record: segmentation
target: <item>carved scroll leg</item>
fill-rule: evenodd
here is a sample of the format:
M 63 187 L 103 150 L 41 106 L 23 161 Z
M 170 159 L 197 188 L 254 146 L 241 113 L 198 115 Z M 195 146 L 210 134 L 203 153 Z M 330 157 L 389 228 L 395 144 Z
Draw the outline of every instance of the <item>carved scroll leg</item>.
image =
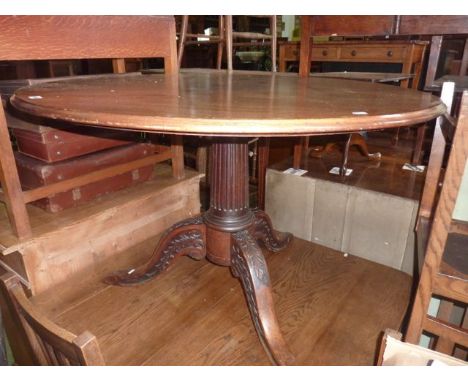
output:
M 253 226 L 252 233 L 255 239 L 262 243 L 267 249 L 271 251 L 276 252 L 280 251 L 284 249 L 288 246 L 292 239 L 292 235 L 290 233 L 274 232 L 271 221 L 268 215 L 264 211 L 260 210 L 253 210 L 254 214 L 254 222 Z
M 178 256 L 187 255 L 196 259 L 201 259 L 205 257 L 206 253 L 206 229 L 201 216 L 187 219 L 174 225 L 165 232 L 154 251 L 149 261 L 144 265 L 135 269 L 123 271 L 118 271 L 106 277 L 103 281 L 108 284 L 124 286 L 142 283 L 151 279 L 167 269 L 174 261 Z
M 294 357 L 290 351 L 281 333 L 274 309 L 274 306 L 269 275 L 266 262 L 261 250 L 252 235 L 246 230 L 232 234 L 233 242 L 231 258 L 231 269 L 234 276 L 240 279 L 245 293 L 248 305 L 256 330 L 265 349 L 273 361 L 279 365 L 287 365 L 293 363 Z
M 353 145 L 357 146 L 357 147 L 361 154 L 367 157 L 372 160 L 377 160 L 381 159 L 381 154 L 380 152 L 372 153 L 369 152 L 367 143 L 364 137 L 360 134 L 354 133 L 352 136 L 350 145 L 353 146 Z

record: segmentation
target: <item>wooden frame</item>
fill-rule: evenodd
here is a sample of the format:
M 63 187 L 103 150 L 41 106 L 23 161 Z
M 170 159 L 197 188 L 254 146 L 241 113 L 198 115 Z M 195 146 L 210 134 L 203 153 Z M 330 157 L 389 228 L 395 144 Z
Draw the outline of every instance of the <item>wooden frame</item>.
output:
M 210 36 L 202 34 L 188 33 L 188 27 L 189 15 L 183 15 L 182 17 L 181 30 L 179 34 L 178 64 L 179 69 L 181 67 L 184 51 L 185 45 L 192 44 L 218 44 L 217 59 L 217 64 L 216 68 L 221 70 L 223 52 L 225 43 L 224 16 L 220 15 L 218 19 L 219 20 L 218 25 L 219 30 L 218 35 L 214 35 Z M 198 41 L 197 38 L 199 37 L 209 38 L 205 41 Z
M 436 84 L 436 75 L 439 62 L 442 45 L 444 36 L 440 35 L 435 35 L 437 36 L 432 36 L 430 53 L 428 62 L 428 66 L 426 74 L 425 85 L 424 90 L 437 90 L 440 88 Z M 468 38 L 466 38 L 458 76 L 465 76 L 467 72 L 468 62 Z
M 311 56 L 311 60 L 322 62 L 349 62 L 372 63 L 381 63 L 402 64 L 401 74 L 406 75 L 401 78 L 400 82 L 402 87 L 409 87 L 410 78 L 413 77 L 411 87 L 417 89 L 419 84 L 423 65 L 426 47 L 428 43 L 424 41 L 385 40 L 373 41 L 358 41 L 354 40 L 344 41 L 314 42 L 310 39 L 310 46 L 309 50 L 314 52 Z M 280 44 L 280 71 L 286 71 L 286 61 L 299 61 L 299 51 L 300 43 L 296 42 L 289 42 L 284 44 Z
M 405 341 L 417 344 L 424 329 L 440 338 L 439 339 L 435 350 L 447 351 L 451 352 L 455 343 L 468 348 L 468 330 L 451 324 L 440 317 L 436 318 L 427 314 L 431 297 L 434 295 L 468 304 L 468 280 L 462 276 L 444 274 L 441 270 L 445 248 L 453 221 L 452 217 L 468 157 L 468 92 L 464 91 L 462 98 L 460 112 L 441 191 L 437 205 L 433 201 L 437 193 L 437 189 L 445 144 L 442 142 L 445 136 L 442 132 L 443 127 L 439 120 L 436 126 L 433 148 L 437 148 L 435 158 L 431 158 L 429 166 L 433 167 L 433 176 L 426 179 L 426 183 L 422 201 L 420 215 L 430 215 L 432 203 L 437 206 L 435 210 L 421 275 L 412 310 Z M 431 181 L 436 183 L 430 189 L 428 185 Z
M 332 35 L 336 34 L 346 36 L 378 35 L 382 36 L 393 35 L 399 35 L 403 36 L 416 35 L 468 34 L 468 16 L 396 16 L 387 15 L 383 16 L 301 16 L 301 33 L 300 68 L 299 72 L 301 76 L 308 76 L 310 69 L 311 54 L 310 45 L 302 43 L 310 40 L 313 35 Z
M 252 39 L 267 39 L 271 40 L 270 45 L 271 45 L 272 65 L 272 72 L 276 72 L 277 31 L 276 16 L 251 16 L 254 17 L 261 17 L 270 19 L 271 34 L 267 35 L 262 33 L 244 32 L 238 32 L 233 30 L 233 24 L 232 15 L 227 15 L 229 16 L 225 16 L 226 20 L 225 24 L 226 26 L 226 38 L 227 60 L 227 66 L 228 70 L 233 70 L 233 45 L 234 47 L 233 38 Z M 258 44 L 261 45 L 266 45 L 264 44 Z
M 0 277 L 1 288 L 8 294 L 9 301 L 13 308 L 16 319 L 21 325 L 27 338 L 32 351 L 35 364 L 46 366 L 60 365 L 93 366 L 101 366 L 105 364 L 96 337 L 87 331 L 77 336 L 55 324 L 37 310 L 35 306 L 30 302 L 25 293 L 18 277 L 12 273 L 8 272 Z
M 160 57 L 164 58 L 165 72 L 169 75 L 174 75 L 178 72 L 174 17 L 170 16 L 0 16 L 0 27 L 2 31 L 0 38 L 0 60 L 86 59 L 99 58 L 113 58 L 114 73 L 125 73 L 125 58 L 141 58 Z M 27 203 L 55 193 L 66 191 L 78 186 L 100 179 L 105 179 L 136 168 L 142 164 L 140 160 L 109 168 L 35 190 L 22 192 L 8 132 L 7 124 L 3 109 L 0 112 L 0 180 L 3 191 L 0 195 L 0 200 L 6 204 L 9 218 L 14 232 L 20 239 L 32 236 L 31 227 L 26 209 Z M 145 158 L 145 164 L 156 163 L 171 159 L 174 177 L 182 178 L 184 174 L 182 137 L 173 137 L 170 150 Z

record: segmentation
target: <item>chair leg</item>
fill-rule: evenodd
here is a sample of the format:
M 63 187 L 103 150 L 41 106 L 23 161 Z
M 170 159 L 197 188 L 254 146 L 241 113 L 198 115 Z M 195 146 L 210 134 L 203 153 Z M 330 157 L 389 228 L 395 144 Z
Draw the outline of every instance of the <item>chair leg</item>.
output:
M 180 38 L 179 42 L 178 57 L 177 56 L 179 70 L 180 69 L 184 51 L 186 36 L 188 25 L 188 15 L 184 15 L 183 17 L 182 15 L 182 22 L 180 34 L 179 38 Z
M 217 69 L 221 69 L 222 65 L 222 61 L 224 46 L 225 37 L 225 33 L 224 28 L 225 30 L 224 21 L 224 16 L 220 15 L 222 16 L 219 16 L 219 22 L 218 27 L 219 31 L 218 33 L 220 40 L 218 44 L 217 59 Z
M 172 136 L 171 139 L 172 163 L 172 169 L 173 177 L 177 179 L 182 179 L 185 175 L 184 166 L 184 162 L 183 143 L 182 136 Z
M 349 150 L 351 143 L 353 134 L 349 134 L 346 141 L 343 154 L 342 163 L 340 170 L 340 174 L 341 176 L 345 176 L 346 174 L 347 166 L 348 162 Z
M 369 152 L 366 140 L 365 139 L 361 134 L 353 133 L 351 135 L 351 139 L 350 146 L 357 146 L 358 149 L 361 154 L 372 160 L 373 159 L 379 159 L 381 158 L 381 154 L 380 152 L 372 153 Z
M 258 191 L 257 198 L 258 202 L 257 203 L 259 208 L 263 210 L 265 209 L 265 199 L 266 181 L 265 176 L 266 178 L 266 169 L 268 165 L 269 155 L 269 150 L 270 138 L 265 138 L 259 139 L 258 146 Z
M 304 152 L 306 156 L 309 150 L 309 137 L 300 137 L 298 141 L 294 146 L 293 159 L 293 168 L 295 169 L 299 169 L 302 163 L 302 159 L 304 154 Z
M 23 195 L 11 144 L 4 112 L 0 106 L 0 180 L 2 187 L 3 195 L 0 194 L 0 198 L 6 205 L 7 212 L 11 226 L 16 236 L 20 238 L 25 238 L 32 235 L 30 223 L 23 197 Z
M 197 147 L 196 154 L 196 170 L 201 173 L 205 174 L 205 182 L 207 182 L 208 176 L 207 172 L 208 164 L 208 148 L 206 145 L 202 146 L 201 145 Z
M 272 65 L 272 72 L 276 72 L 276 66 L 277 46 L 277 31 L 276 16 L 271 16 L 271 26 L 270 30 L 272 35 L 271 44 Z
M 225 29 L 226 27 L 225 36 L 227 56 L 227 69 L 230 71 L 234 70 L 233 69 L 233 39 L 232 34 L 233 30 L 232 19 L 232 15 L 226 15 L 225 18 Z
M 412 158 L 412 164 L 416 164 L 415 165 L 419 164 L 421 160 L 422 148 L 425 136 L 426 129 L 426 125 L 424 124 L 417 128 L 417 135 Z

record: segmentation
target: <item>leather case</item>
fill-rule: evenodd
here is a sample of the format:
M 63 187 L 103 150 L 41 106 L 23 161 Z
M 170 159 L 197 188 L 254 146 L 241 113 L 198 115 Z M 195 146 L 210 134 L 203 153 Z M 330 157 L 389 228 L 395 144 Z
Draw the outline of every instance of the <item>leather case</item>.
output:
M 23 189 L 30 189 L 50 184 L 114 165 L 128 162 L 154 154 L 155 146 L 148 143 L 134 143 L 119 147 L 52 164 L 48 164 L 15 151 L 15 156 L 20 179 Z M 152 176 L 154 165 L 149 165 L 126 173 L 102 180 L 39 200 L 32 203 L 39 207 L 54 213 L 73 207 L 101 196 L 148 180 Z
M 135 140 L 137 136 L 135 133 L 85 127 L 77 127 L 60 129 L 40 124 L 36 124 L 19 119 L 7 113 L 7 120 L 8 126 L 16 140 L 18 151 L 24 154 L 48 163 L 52 163 L 78 157 L 84 155 L 113 147 L 126 145 Z

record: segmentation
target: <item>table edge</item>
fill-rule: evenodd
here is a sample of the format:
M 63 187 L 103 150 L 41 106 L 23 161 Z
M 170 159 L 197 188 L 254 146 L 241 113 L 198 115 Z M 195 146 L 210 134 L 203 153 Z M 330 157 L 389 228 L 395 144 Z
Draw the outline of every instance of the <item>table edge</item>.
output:
M 114 129 L 152 132 L 162 134 L 224 136 L 299 136 L 318 135 L 377 130 L 391 128 L 402 127 L 429 121 L 443 115 L 446 111 L 446 107 L 442 102 L 428 108 L 411 112 L 374 116 L 365 115 L 334 118 L 306 119 L 214 119 L 159 117 L 153 117 L 134 115 L 130 116 L 115 114 L 110 117 L 107 113 L 88 113 L 84 118 L 82 113 L 68 110 L 62 113 L 54 109 L 33 105 L 18 98 L 13 95 L 10 100 L 12 106 L 23 112 L 35 116 L 55 120 L 64 121 L 75 124 Z M 251 127 L 255 125 L 255 132 Z

